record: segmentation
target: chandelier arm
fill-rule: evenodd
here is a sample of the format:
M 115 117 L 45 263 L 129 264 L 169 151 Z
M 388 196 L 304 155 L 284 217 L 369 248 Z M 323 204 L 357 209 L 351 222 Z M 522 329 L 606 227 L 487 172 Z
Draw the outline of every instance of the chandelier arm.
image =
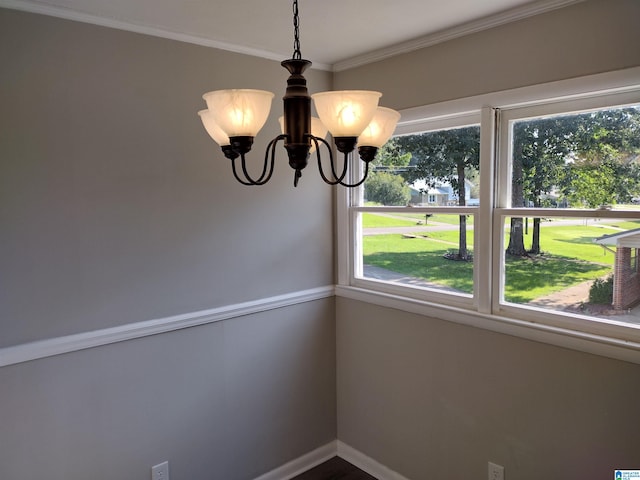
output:
M 339 184 L 340 180 L 330 181 L 324 173 L 323 169 L 322 168 L 320 151 L 316 150 L 316 154 L 318 162 L 319 174 L 320 172 L 321 177 L 325 183 L 333 186 Z
M 346 177 L 348 168 L 350 153 L 346 152 L 344 152 L 343 157 L 344 158 L 343 163 L 343 167 L 341 175 L 337 175 L 336 176 L 334 163 L 332 161 L 331 164 L 332 172 L 335 178 L 340 179 L 337 181 L 341 184 L 345 177 Z
M 274 169 L 275 159 L 275 147 L 278 141 L 287 137 L 284 135 L 280 135 L 271 141 L 267 147 L 265 154 L 265 158 L 261 175 L 256 179 L 252 178 L 247 169 L 246 164 L 246 159 L 244 154 L 241 155 L 241 165 L 244 176 L 246 178 L 250 185 L 264 185 L 271 177 Z M 271 157 L 269 160 L 269 151 L 271 148 Z
M 361 180 L 353 184 L 349 184 L 342 181 L 339 182 L 340 185 L 350 188 L 357 187 L 361 185 L 366 181 L 368 174 L 369 166 L 369 162 L 364 162 L 365 164 L 365 169 L 363 177 Z
M 349 155 L 350 151 L 344 151 L 344 158 L 342 172 L 339 176 L 336 172 L 334 158 L 332 154 L 331 155 L 332 150 L 328 143 L 324 139 L 320 138 L 318 139 L 326 145 L 329 151 L 330 155 L 330 163 L 332 175 L 336 179 L 334 183 L 330 183 L 333 185 L 342 184 L 342 180 L 346 177 L 348 167 L 348 163 Z M 322 173 L 322 168 L 319 162 L 319 167 Z
M 267 147 L 265 151 L 265 167 L 270 160 L 270 164 L 268 175 L 264 179 L 261 177 L 258 184 L 262 185 L 269 181 L 272 175 L 274 170 L 275 160 L 275 149 L 279 141 L 287 138 L 287 135 L 282 134 L 271 140 Z M 270 155 L 269 154 L 269 149 L 271 149 Z M 271 157 L 269 161 L 269 156 Z
M 319 172 L 324 182 L 330 185 L 335 185 L 339 184 L 342 179 L 338 178 L 333 167 L 334 163 L 332 151 L 330 145 L 322 138 L 316 137 L 312 135 L 309 135 L 310 139 L 314 142 L 316 149 L 316 154 L 318 165 Z M 332 172 L 335 180 L 330 180 L 325 174 L 322 165 L 321 155 L 319 146 L 319 142 L 323 143 L 326 146 L 329 153 L 330 163 L 332 167 Z
M 257 184 L 251 181 L 247 181 L 243 179 L 238 175 L 236 165 L 235 159 L 231 160 L 232 166 L 232 171 L 234 176 L 237 181 L 243 185 L 248 186 L 253 186 Z
M 350 154 L 349 152 L 344 152 L 344 158 L 342 171 L 340 175 L 336 174 L 335 163 L 335 158 L 332 154 L 332 150 L 329 144 L 323 138 L 318 139 L 323 143 L 324 143 L 328 150 L 330 155 L 330 161 L 331 171 L 335 181 L 331 184 L 335 185 L 341 183 L 347 175 L 348 166 L 348 162 Z
M 248 172 L 246 165 L 246 158 L 244 153 L 240 155 L 241 162 L 241 166 L 244 176 L 251 184 L 252 185 L 260 185 L 259 181 L 262 179 L 266 170 L 267 166 L 266 163 L 263 167 L 263 172 L 261 176 L 258 180 L 253 179 Z

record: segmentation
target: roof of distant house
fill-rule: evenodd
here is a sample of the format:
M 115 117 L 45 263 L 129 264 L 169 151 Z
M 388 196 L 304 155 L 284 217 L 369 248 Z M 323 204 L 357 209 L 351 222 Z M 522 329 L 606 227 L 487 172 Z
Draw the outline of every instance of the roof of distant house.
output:
M 618 232 L 613 234 L 605 235 L 595 239 L 594 242 L 601 245 L 634 248 L 640 248 L 640 228 L 631 230 Z

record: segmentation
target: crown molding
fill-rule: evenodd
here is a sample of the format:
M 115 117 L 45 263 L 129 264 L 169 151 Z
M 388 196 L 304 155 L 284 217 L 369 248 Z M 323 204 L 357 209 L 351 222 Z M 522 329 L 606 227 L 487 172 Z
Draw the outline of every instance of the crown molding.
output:
M 338 62 L 333 65 L 333 72 L 342 71 L 383 60 L 395 56 L 428 47 L 454 39 L 513 22 L 585 1 L 586 0 L 541 0 L 536 2 L 518 7 L 457 26 L 384 48 Z
M 532 3 L 431 34 L 337 62 L 333 65 L 314 63 L 313 68 L 318 70 L 338 72 L 386 59 L 395 56 L 428 47 L 467 35 L 585 1 L 586 0 L 541 0 Z M 40 14 L 121 30 L 199 45 L 280 62 L 286 55 L 214 40 L 191 34 L 171 31 L 163 28 L 89 14 L 62 7 L 47 5 L 30 0 L 0 0 L 0 7 Z
M 28 0 L 0 0 L 0 7 L 44 15 L 126 31 L 188 43 L 261 58 L 280 62 L 288 56 L 286 55 L 272 52 L 214 40 L 191 34 L 172 31 L 155 26 L 139 24 L 133 22 L 98 16 L 61 7 L 47 5 Z M 312 68 L 317 70 L 332 71 L 331 65 L 314 63 Z

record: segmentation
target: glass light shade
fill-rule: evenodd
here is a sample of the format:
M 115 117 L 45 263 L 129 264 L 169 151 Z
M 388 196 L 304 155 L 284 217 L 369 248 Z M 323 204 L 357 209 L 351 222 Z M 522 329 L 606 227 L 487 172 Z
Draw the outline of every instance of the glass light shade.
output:
M 213 121 L 230 137 L 242 136 L 255 137 L 266 121 L 268 117 L 274 94 L 267 91 L 247 89 L 232 89 L 228 90 L 221 90 L 205 93 L 203 97 L 213 117 Z
M 215 122 L 211 113 L 207 108 L 198 112 L 202 122 L 206 130 L 213 140 L 220 146 L 226 146 L 230 145 L 230 141 L 227 135 Z
M 321 138 L 325 138 L 328 132 L 327 128 L 324 125 L 319 118 L 311 116 L 311 133 L 314 137 Z M 284 133 L 284 116 L 280 116 L 279 121 L 281 132 Z M 310 153 L 312 153 L 316 150 L 314 142 L 312 140 L 311 144 Z
M 373 118 L 376 110 L 381 93 L 372 91 L 331 91 L 312 94 L 316 110 L 322 122 L 334 137 L 358 137 Z
M 384 107 L 378 107 L 373 118 L 369 124 L 358 138 L 358 146 L 368 146 L 380 148 L 387 142 L 394 132 L 401 115 L 397 111 Z

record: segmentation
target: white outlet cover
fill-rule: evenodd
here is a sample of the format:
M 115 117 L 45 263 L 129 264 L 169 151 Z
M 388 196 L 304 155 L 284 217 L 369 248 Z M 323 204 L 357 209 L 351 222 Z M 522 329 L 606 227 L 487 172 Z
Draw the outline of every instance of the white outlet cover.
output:
M 156 465 L 152 467 L 151 472 L 152 472 L 151 476 L 151 480 L 169 480 L 169 467 L 168 460 L 164 462 Z
M 488 480 L 504 480 L 504 467 L 500 465 L 495 464 L 489 461 L 488 466 Z

